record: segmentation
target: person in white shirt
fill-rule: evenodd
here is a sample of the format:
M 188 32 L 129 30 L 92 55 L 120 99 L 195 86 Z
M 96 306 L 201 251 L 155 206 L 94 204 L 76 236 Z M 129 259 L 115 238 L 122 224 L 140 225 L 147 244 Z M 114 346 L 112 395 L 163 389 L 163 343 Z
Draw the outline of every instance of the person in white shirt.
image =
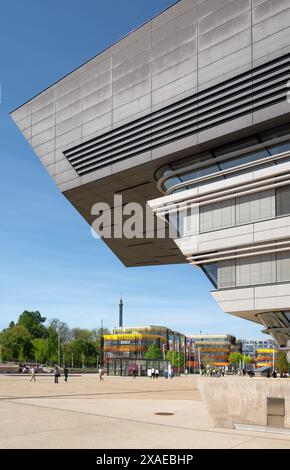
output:
M 35 378 L 36 371 L 34 367 L 35 366 L 32 366 L 31 371 L 31 377 L 30 382 L 32 381 L 36 381 L 36 376 Z

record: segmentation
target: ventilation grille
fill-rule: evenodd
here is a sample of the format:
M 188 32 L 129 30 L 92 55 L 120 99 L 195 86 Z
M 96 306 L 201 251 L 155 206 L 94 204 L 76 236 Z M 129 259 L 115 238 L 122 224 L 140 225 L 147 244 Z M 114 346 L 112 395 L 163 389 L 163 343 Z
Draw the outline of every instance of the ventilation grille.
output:
M 267 63 L 210 88 L 193 95 L 97 137 L 65 151 L 64 154 L 79 175 L 83 175 L 112 164 L 196 133 L 221 124 L 247 114 L 286 100 L 287 82 L 290 77 L 290 53 L 280 58 Z

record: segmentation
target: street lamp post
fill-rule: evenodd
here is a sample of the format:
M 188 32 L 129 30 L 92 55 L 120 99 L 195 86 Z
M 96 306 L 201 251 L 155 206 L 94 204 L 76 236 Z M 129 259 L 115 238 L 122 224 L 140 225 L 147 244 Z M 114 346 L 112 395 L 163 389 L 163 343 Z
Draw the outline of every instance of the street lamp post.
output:
M 60 368 L 60 322 L 58 322 L 58 365 Z

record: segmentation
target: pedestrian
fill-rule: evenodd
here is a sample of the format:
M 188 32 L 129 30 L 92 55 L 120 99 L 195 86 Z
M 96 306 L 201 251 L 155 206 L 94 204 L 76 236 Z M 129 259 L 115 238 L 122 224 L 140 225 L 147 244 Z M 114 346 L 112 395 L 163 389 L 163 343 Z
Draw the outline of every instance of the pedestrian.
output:
M 34 366 L 32 366 L 31 369 L 31 377 L 30 382 L 32 381 L 36 382 L 36 380 L 35 373 L 36 375 L 36 370 Z
M 59 383 L 58 380 L 59 376 L 60 378 L 60 374 L 59 371 L 58 366 L 55 366 L 54 369 L 54 383 Z
M 159 371 L 157 368 L 155 371 L 155 378 L 158 379 L 159 375 Z
M 186 368 L 184 372 L 184 373 L 187 378 L 188 374 L 188 369 Z
M 99 380 L 100 382 L 104 380 L 103 374 L 104 376 L 104 371 L 102 367 L 102 365 L 99 370 Z
M 275 370 L 273 370 L 272 377 L 273 378 L 277 378 L 277 374 Z
M 134 380 L 136 377 L 137 373 L 136 369 L 133 369 L 132 373 Z
M 155 370 L 153 367 L 151 370 L 151 376 L 154 380 L 155 378 Z
M 64 368 L 64 374 L 65 382 L 67 382 L 69 371 L 66 365 Z

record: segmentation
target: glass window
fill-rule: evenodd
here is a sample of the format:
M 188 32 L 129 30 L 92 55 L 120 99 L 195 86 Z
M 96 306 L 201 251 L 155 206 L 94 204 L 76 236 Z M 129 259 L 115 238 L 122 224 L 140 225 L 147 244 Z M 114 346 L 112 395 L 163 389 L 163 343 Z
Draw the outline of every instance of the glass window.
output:
M 290 141 L 288 142 L 282 143 L 267 147 L 271 155 L 274 155 L 285 152 L 290 150 Z M 286 159 L 284 160 L 283 158 L 283 161 L 287 161 Z
M 276 191 L 276 206 L 277 216 L 289 215 L 290 213 L 290 186 L 282 186 L 284 187 L 277 188 Z
M 200 177 L 208 175 L 219 171 L 219 167 L 216 164 L 190 171 L 180 175 L 181 182 L 182 181 L 188 181 L 194 179 L 200 178 Z
M 279 252 L 281 253 L 277 253 L 277 282 L 289 281 L 290 279 L 290 252 Z
M 237 166 L 255 161 L 269 156 L 269 152 L 266 150 L 261 150 L 263 151 L 259 151 L 251 153 L 244 154 L 232 159 L 227 160 L 223 162 L 220 162 L 219 164 L 222 170 L 232 168 Z
M 211 282 L 214 286 L 216 289 L 217 287 L 217 269 L 218 271 L 217 263 L 207 263 L 203 265 L 201 265 L 201 268 Z
M 227 154 L 233 152 L 258 144 L 259 142 L 256 136 L 255 136 L 248 138 L 237 141 L 218 148 L 214 150 L 215 157 L 216 156 L 218 156 Z
M 234 287 L 236 283 L 236 275 L 235 260 L 230 260 L 220 261 L 218 264 L 218 286 L 219 288 L 223 288 Z

